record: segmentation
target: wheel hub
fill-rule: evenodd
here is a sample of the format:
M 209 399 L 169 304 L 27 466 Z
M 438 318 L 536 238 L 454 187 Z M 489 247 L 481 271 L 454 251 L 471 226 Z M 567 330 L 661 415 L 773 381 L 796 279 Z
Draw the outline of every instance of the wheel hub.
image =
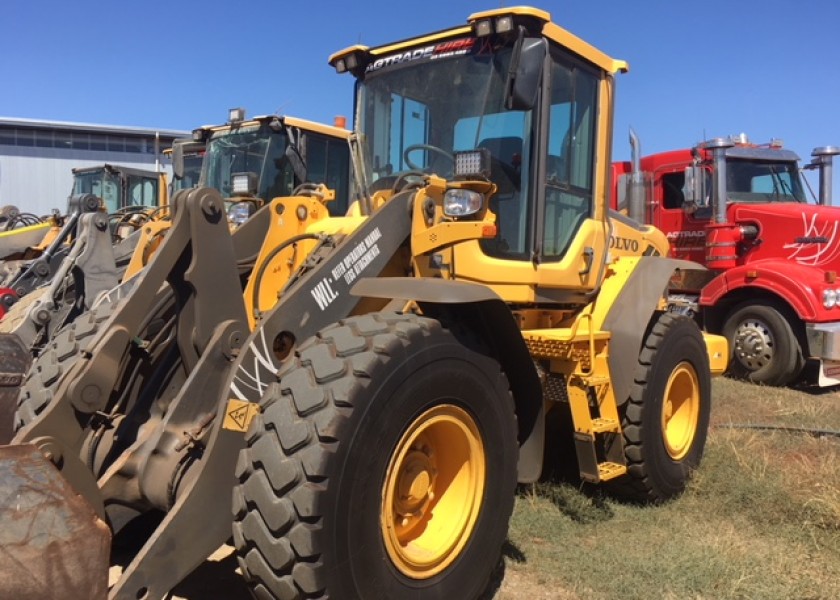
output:
M 430 446 L 424 445 L 414 450 L 406 457 L 403 467 L 398 474 L 397 488 L 399 492 L 395 500 L 394 506 L 398 519 L 399 526 L 406 530 L 420 522 L 430 503 L 434 498 L 434 487 L 436 471 L 433 465 Z M 401 534 L 407 533 L 403 530 Z
M 426 579 L 440 573 L 456 559 L 472 535 L 484 495 L 486 473 L 484 447 L 477 425 L 470 414 L 455 405 L 442 404 L 428 410 L 413 421 L 402 436 L 393 452 L 383 483 L 380 522 L 384 545 L 394 566 L 406 576 L 416 579 Z
M 693 443 L 699 420 L 701 397 L 700 392 L 699 379 L 693 366 L 687 362 L 682 362 L 673 370 L 665 389 L 662 413 L 662 425 L 663 437 L 667 452 L 673 460 L 680 460 L 686 456 L 690 450 Z
M 747 368 L 754 371 L 763 367 L 772 361 L 774 353 L 774 347 L 773 340 L 768 327 L 759 320 L 750 320 L 740 323 L 735 333 L 733 347 L 735 358 Z

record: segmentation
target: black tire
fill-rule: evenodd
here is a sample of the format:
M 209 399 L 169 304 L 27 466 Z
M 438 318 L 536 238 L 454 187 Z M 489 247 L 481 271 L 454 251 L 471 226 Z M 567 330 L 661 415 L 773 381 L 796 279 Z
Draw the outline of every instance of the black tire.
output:
M 54 390 L 58 387 L 61 377 L 74 365 L 81 355 L 82 346 L 100 331 L 101 326 L 113 313 L 114 303 L 103 303 L 98 307 L 82 314 L 73 322 L 59 330 L 52 341 L 47 344 L 30 368 L 19 396 L 14 421 L 14 430 L 18 431 L 33 421 L 52 401 Z
M 609 485 L 613 492 L 626 499 L 637 502 L 660 502 L 673 498 L 683 491 L 692 471 L 699 466 L 707 436 L 711 403 L 711 381 L 708 355 L 701 332 L 693 320 L 685 316 L 663 313 L 657 318 L 643 344 L 629 399 L 620 407 L 628 473 Z
M 255 597 L 287 600 L 303 598 L 476 598 L 486 587 L 499 560 L 514 500 L 518 451 L 516 419 L 508 384 L 496 361 L 465 347 L 436 321 L 412 315 L 376 313 L 342 320 L 305 342 L 264 395 L 260 414 L 254 420 L 246 437 L 248 446 L 239 454 L 233 500 L 233 534 L 239 562 Z M 443 415 L 452 409 L 476 426 L 472 431 L 481 442 L 481 452 L 470 453 L 469 467 L 484 466 L 470 516 L 453 550 L 442 553 L 440 563 L 412 578 L 403 573 L 405 555 L 387 545 L 400 527 L 414 527 L 407 517 L 391 521 L 387 497 L 409 470 L 409 458 L 419 451 L 440 459 L 437 479 L 443 480 L 461 446 L 447 443 L 447 453 L 434 452 L 444 430 L 423 429 L 426 415 Z M 434 479 L 429 488 L 437 492 L 434 509 L 446 515 L 447 488 Z M 400 447 L 404 450 L 403 470 L 391 467 Z M 419 513 L 435 516 L 427 494 Z M 421 431 L 426 437 L 411 438 L 412 431 Z M 434 438 L 433 448 L 426 448 L 425 440 Z
M 722 334 L 727 338 L 731 352 L 729 361 L 728 374 L 736 378 L 770 386 L 785 386 L 795 381 L 803 369 L 805 362 L 802 350 L 788 318 L 788 311 L 774 303 L 759 303 L 745 302 L 735 307 L 726 318 Z
M 82 352 L 89 342 L 100 334 L 103 326 L 111 317 L 125 296 L 117 294 L 104 298 L 91 309 L 80 314 L 72 321 L 61 327 L 44 347 L 29 369 L 19 395 L 14 421 L 16 432 L 36 419 L 52 401 L 54 393 L 60 385 L 63 377 L 82 356 Z M 134 398 L 148 385 L 148 374 L 172 343 L 173 311 L 174 304 L 168 296 L 150 310 L 139 330 L 137 338 L 146 341 L 146 347 L 132 346 L 116 383 L 112 399 L 118 395 Z M 123 432 L 124 442 L 129 443 L 127 435 Z

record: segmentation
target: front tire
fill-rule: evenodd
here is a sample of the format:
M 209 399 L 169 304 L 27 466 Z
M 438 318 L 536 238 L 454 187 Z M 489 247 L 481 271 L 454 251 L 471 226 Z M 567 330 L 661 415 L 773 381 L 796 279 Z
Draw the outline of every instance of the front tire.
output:
M 734 308 L 727 318 L 723 330 L 723 335 L 727 338 L 731 352 L 728 372 L 732 377 L 770 386 L 784 386 L 794 382 L 801 372 L 805 363 L 802 351 L 784 309 L 772 303 L 760 304 L 745 302 Z
M 611 486 L 616 494 L 632 501 L 645 502 L 661 502 L 675 497 L 684 490 L 692 471 L 698 467 L 703 453 L 708 430 L 711 400 L 711 381 L 708 356 L 702 334 L 694 321 L 686 316 L 664 313 L 657 318 L 642 347 L 630 397 L 621 408 L 623 431 L 628 472 Z
M 240 453 L 234 497 L 234 539 L 240 564 L 256 597 L 288 600 L 302 598 L 476 598 L 484 590 L 498 562 L 514 500 L 518 451 L 516 420 L 508 384 L 497 362 L 464 346 L 436 321 L 412 315 L 375 314 L 342 320 L 304 343 L 263 397 L 261 414 L 256 417 L 247 436 L 247 447 Z

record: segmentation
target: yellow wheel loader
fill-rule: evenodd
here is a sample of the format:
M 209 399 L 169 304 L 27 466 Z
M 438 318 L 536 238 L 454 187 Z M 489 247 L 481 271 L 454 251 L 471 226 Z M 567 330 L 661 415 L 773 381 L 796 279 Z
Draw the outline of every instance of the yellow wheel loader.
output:
M 704 279 L 702 267 L 665 257 L 668 242 L 661 233 L 607 210 L 615 74 L 628 68 L 557 26 L 543 10 L 517 6 L 472 14 L 464 25 L 377 48 L 353 46 L 330 57 L 332 66 L 357 78 L 355 131 L 350 141 L 358 197 L 345 217 L 313 217 L 306 203 L 292 197 L 264 207 L 231 235 L 221 193 L 202 186 L 173 197 L 173 225 L 125 300 L 72 325 L 32 367 L 20 398 L 16 445 L 33 444 L 41 453 L 12 452 L 19 471 L 52 473 L 48 460 L 91 508 L 89 547 L 102 542 L 101 521 L 116 539 L 140 535 L 142 545 L 109 592 L 110 598 L 159 599 L 232 535 L 245 581 L 259 598 L 478 598 L 500 557 L 517 483 L 536 480 L 549 444 L 546 424 L 557 411 L 569 415 L 575 457 L 582 478 L 634 499 L 657 502 L 678 496 L 702 456 L 710 410 L 710 376 L 724 371 L 727 352 L 723 338 L 704 334 L 671 294 Z M 262 269 L 260 284 L 278 288 L 276 305 L 248 316 L 249 293 L 242 295 L 244 268 L 257 251 L 262 219 L 295 223 L 304 237 L 281 248 L 297 254 L 280 269 Z M 35 551 L 10 529 L 0 543 L 16 550 L 15 565 L 36 564 Z M 102 589 L 103 569 L 62 569 L 72 590 L 86 576 L 89 589 Z M 13 474 L 1 481 L 3 495 L 19 494 L 25 481 Z M 35 587 L 41 581 L 31 573 L 20 584 Z M 54 560 L 69 563 L 78 557 L 57 552 Z

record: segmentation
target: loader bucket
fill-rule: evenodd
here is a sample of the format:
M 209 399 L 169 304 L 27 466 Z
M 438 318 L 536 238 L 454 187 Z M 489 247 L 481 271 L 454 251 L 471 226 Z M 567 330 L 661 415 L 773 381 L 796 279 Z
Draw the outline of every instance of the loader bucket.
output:
M 22 254 L 28 247 L 36 245 L 42 241 L 51 226 L 50 222 L 43 222 L 37 224 L 0 233 L 0 259 Z
M 0 333 L 0 445 L 8 444 L 12 440 L 14 418 L 18 396 L 26 374 L 31 364 L 31 353 L 16 334 Z
M 0 530 L 0 597 L 19 600 L 45 600 L 75 598 L 105 599 L 107 595 L 110 532 L 106 524 L 97 517 L 93 509 L 78 495 L 57 470 L 34 445 L 0 446 L 0 512 L 2 519 Z

